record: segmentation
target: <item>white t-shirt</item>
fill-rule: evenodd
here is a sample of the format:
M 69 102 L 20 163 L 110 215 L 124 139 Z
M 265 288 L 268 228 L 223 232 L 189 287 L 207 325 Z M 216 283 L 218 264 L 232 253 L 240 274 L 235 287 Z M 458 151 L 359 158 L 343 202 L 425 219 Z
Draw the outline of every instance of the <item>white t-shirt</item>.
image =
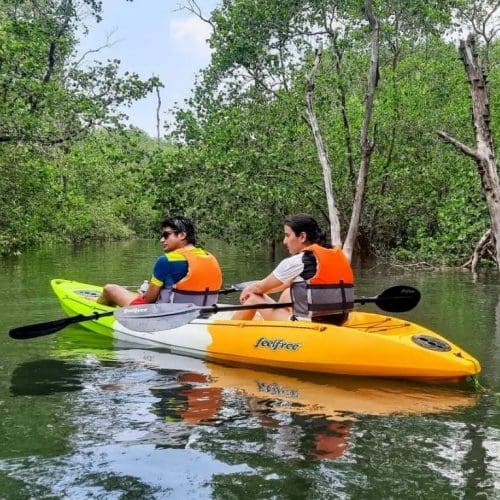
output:
M 300 253 L 287 258 L 281 261 L 278 265 L 272 272 L 275 278 L 284 283 L 291 281 L 298 282 L 304 280 L 299 275 L 304 271 L 303 252 Z

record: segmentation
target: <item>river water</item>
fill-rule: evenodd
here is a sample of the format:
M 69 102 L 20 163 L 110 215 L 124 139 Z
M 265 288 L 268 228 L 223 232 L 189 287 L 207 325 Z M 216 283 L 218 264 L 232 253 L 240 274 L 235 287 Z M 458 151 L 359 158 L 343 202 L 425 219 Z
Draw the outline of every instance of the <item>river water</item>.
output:
M 11 327 L 63 317 L 48 281 L 56 277 L 98 284 L 113 282 L 129 285 L 142 283 L 159 251 L 158 241 L 136 241 L 71 248 L 60 247 L 38 250 L 0 261 L 1 334 L 0 383 L 0 499 L 57 498 L 180 498 L 415 498 L 438 499 L 500 498 L 500 277 L 493 271 L 474 277 L 464 271 L 414 272 L 380 266 L 356 268 L 358 295 L 374 295 L 394 284 L 409 284 L 423 292 L 420 306 L 402 316 L 437 331 L 478 358 L 483 367 L 480 391 L 469 384 L 449 386 L 361 378 L 276 373 L 238 368 L 230 368 L 135 345 L 118 345 L 111 339 L 74 326 L 50 336 L 24 341 L 11 340 L 6 333 Z M 264 251 L 251 253 L 218 244 L 206 245 L 218 255 L 224 269 L 225 285 L 263 277 L 274 265 Z

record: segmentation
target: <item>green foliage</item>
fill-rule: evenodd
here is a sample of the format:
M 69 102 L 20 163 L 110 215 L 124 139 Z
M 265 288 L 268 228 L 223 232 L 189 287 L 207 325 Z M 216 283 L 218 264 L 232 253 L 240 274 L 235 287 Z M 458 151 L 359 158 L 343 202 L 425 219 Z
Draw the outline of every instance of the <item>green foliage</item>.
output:
M 83 68 L 74 59 L 77 31 L 85 28 L 78 14 L 83 2 L 22 2 L 7 0 L 0 7 L 0 253 L 15 253 L 30 245 L 59 240 L 75 242 L 149 236 L 165 213 L 183 213 L 196 219 L 200 235 L 257 245 L 281 237 L 283 219 L 295 212 L 311 212 L 327 227 L 326 201 L 321 171 L 310 129 L 304 120 L 306 76 L 311 69 L 317 37 L 323 41 L 322 65 L 315 81 L 314 106 L 331 163 L 333 188 L 344 235 L 349 224 L 360 157 L 359 149 L 369 58 L 369 35 L 359 1 L 303 0 L 223 0 L 210 17 L 215 29 L 210 41 L 213 51 L 211 65 L 201 73 L 188 106 L 176 110 L 176 123 L 169 142 L 156 142 L 138 130 L 122 129 L 122 106 L 140 98 L 160 83 L 155 77 L 143 82 L 134 74 L 120 76 L 118 60 Z M 462 0 L 377 1 L 373 2 L 381 26 L 380 73 L 371 134 L 375 139 L 358 238 L 357 252 L 405 260 L 460 264 L 466 259 L 490 222 L 474 162 L 438 140 L 437 130 L 445 130 L 473 148 L 468 82 L 456 48 L 445 33 L 468 5 Z M 500 44 L 496 37 L 480 48 L 489 77 L 491 125 L 497 144 L 500 127 Z M 100 0 L 82 0 L 96 19 L 101 18 Z
M 81 23 L 78 14 L 81 2 L 68 0 L 64 2 L 20 2 L 13 0 L 6 0 L 0 8 L 0 58 L 2 70 L 0 74 L 0 142 L 26 142 L 50 145 L 84 137 L 91 127 L 110 124 L 117 125 L 123 116 L 117 108 L 142 97 L 160 83 L 156 77 L 143 82 L 135 74 L 127 74 L 122 77 L 118 76 L 119 61 L 109 61 L 105 64 L 97 63 L 82 70 L 73 56 L 77 45 L 76 34 Z M 93 13 L 99 16 L 100 2 L 89 2 L 98 10 Z
M 157 142 L 139 131 L 117 132 L 100 131 L 92 134 L 71 148 L 51 149 L 51 159 L 41 159 L 36 148 L 20 145 L 3 149 L 12 155 L 0 162 L 0 213 L 6 214 L 0 218 L 0 253 L 16 253 L 26 246 L 55 241 L 81 242 L 88 240 L 102 240 L 149 236 L 156 229 L 161 216 L 155 205 L 158 194 L 153 172 L 150 166 L 165 145 L 159 147 Z M 16 176 L 11 175 L 11 166 L 15 162 Z
M 312 65 L 309 32 L 323 33 L 325 47 L 320 71 L 315 80 L 314 105 L 331 162 L 333 186 L 344 234 L 349 222 L 359 161 L 359 142 L 369 56 L 364 20 L 358 3 L 329 1 L 263 2 L 226 0 L 211 16 L 215 29 L 211 41 L 214 52 L 211 66 L 202 74 L 189 109 L 178 114 L 177 138 L 184 136 L 185 144 L 175 155 L 175 167 L 165 173 L 170 183 L 178 180 L 177 196 L 164 204 L 189 211 L 202 220 L 209 219 L 216 237 L 258 240 L 274 239 L 284 216 L 295 211 L 310 211 L 326 221 L 322 176 L 311 135 L 303 120 L 305 77 Z M 373 122 L 376 145 L 369 175 L 358 244 L 360 252 L 403 258 L 459 263 L 466 259 L 489 221 L 474 163 L 438 140 L 437 130 L 445 129 L 467 144 L 474 145 L 470 119 L 469 93 L 464 70 L 455 46 L 444 39 L 445 30 L 452 26 L 458 8 L 464 8 L 461 1 L 436 2 L 424 0 L 410 4 L 399 0 L 375 3 L 382 28 L 380 79 Z M 492 102 L 497 102 L 498 68 L 493 65 L 490 76 Z M 498 40 L 489 47 L 490 61 L 498 51 Z M 493 110 L 492 125 L 498 131 L 498 117 Z M 335 20 L 334 30 L 327 20 Z
M 61 168 L 65 173 L 64 195 L 62 207 L 66 215 L 66 227 L 70 240 L 89 239 L 116 239 L 149 235 L 156 227 L 159 215 L 153 207 L 155 203 L 155 184 L 149 164 L 158 152 L 157 143 L 140 131 L 120 132 L 102 132 L 91 134 L 87 140 L 76 145 L 65 157 Z M 79 218 L 73 219 L 70 214 L 77 214 Z
M 143 97 L 156 86 L 162 85 L 156 77 L 142 82 L 135 73 L 119 76 L 119 62 L 96 63 L 83 69 L 75 58 L 78 31 L 85 29 L 80 15 L 92 15 L 99 21 L 102 3 L 96 0 L 32 1 L 5 0 L 0 7 L 0 253 L 17 253 L 24 247 L 54 240 L 82 241 L 88 239 L 119 238 L 148 234 L 155 214 L 151 175 L 145 175 L 148 160 L 157 149 L 157 144 L 141 133 L 131 131 L 120 135 L 123 106 Z M 92 131 L 105 126 L 117 129 L 114 134 Z

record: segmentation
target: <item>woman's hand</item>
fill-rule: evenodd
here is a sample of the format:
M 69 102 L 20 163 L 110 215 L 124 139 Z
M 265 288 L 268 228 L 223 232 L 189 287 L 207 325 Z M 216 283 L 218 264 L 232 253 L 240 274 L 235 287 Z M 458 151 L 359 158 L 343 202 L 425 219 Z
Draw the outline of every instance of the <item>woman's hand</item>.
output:
M 257 293 L 253 291 L 254 287 L 254 284 L 250 284 L 252 285 L 249 285 L 243 289 L 240 295 L 240 303 L 243 304 L 245 303 L 252 294 Z
M 284 290 L 288 286 L 279 280 L 271 273 L 267 277 L 262 280 L 252 283 L 246 286 L 243 290 L 240 295 L 240 303 L 243 304 L 248 300 L 251 295 L 259 295 L 261 296 L 268 293 L 272 293 Z

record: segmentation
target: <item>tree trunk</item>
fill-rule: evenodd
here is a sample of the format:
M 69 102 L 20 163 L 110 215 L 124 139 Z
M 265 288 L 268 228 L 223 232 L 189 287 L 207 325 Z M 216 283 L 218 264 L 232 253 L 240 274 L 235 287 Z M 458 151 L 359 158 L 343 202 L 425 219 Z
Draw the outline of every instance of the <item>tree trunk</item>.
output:
M 495 157 L 493 139 L 490 127 L 490 115 L 486 77 L 483 72 L 475 47 L 475 38 L 472 34 L 467 39 L 460 42 L 460 52 L 469 81 L 472 107 L 472 118 L 476 144 L 475 150 L 470 148 L 443 131 L 438 131 L 438 135 L 445 141 L 453 145 L 464 154 L 474 159 L 479 173 L 490 216 L 490 224 L 495 246 L 495 254 L 497 266 L 500 270 L 500 186 Z
M 156 115 L 156 136 L 157 142 L 160 142 L 161 138 L 161 134 L 160 130 L 161 124 L 160 114 L 161 104 L 161 97 L 159 87 L 159 85 L 156 85 L 155 88 L 157 100 Z
M 491 229 L 489 229 L 482 237 L 476 246 L 471 261 L 471 270 L 474 274 L 475 272 L 480 259 L 488 243 L 491 236 Z
M 358 175 L 351 219 L 347 236 L 344 243 L 343 250 L 347 257 L 351 260 L 354 249 L 355 242 L 358 234 L 366 183 L 371 157 L 375 144 L 368 136 L 374 104 L 374 99 L 378 81 L 379 49 L 379 26 L 378 21 L 373 12 L 372 4 L 371 0 L 365 0 L 365 11 L 371 30 L 371 58 L 364 112 L 364 116 L 360 142 L 361 154 L 361 163 Z
M 331 179 L 331 170 L 328 156 L 321 134 L 318 122 L 313 107 L 314 80 L 321 58 L 322 50 L 320 46 L 316 51 L 316 55 L 313 67 L 306 83 L 306 120 L 310 127 L 314 138 L 319 161 L 322 168 L 328 209 L 328 213 L 330 224 L 330 233 L 332 245 L 341 246 L 342 242 L 340 232 L 340 224 L 338 212 L 335 202 L 334 197 Z

